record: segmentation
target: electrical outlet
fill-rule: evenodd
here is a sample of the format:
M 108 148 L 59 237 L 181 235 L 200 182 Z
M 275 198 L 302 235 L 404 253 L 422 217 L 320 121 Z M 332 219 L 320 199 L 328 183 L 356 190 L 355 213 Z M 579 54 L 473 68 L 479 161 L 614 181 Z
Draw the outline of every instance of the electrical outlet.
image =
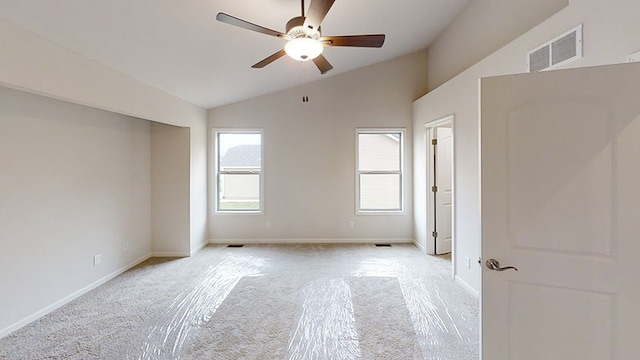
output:
M 355 227 L 355 223 L 352 219 L 350 222 L 349 220 L 349 228 L 353 229 Z
M 470 259 L 468 256 L 465 256 L 465 264 L 467 268 L 470 268 L 471 264 Z
M 100 264 L 101 262 L 101 254 L 98 254 L 94 256 L 93 260 L 94 266 L 96 266 Z
M 122 246 L 122 251 L 125 252 L 128 250 L 129 246 L 129 245 L 126 241 Z
M 271 223 L 270 221 L 266 221 L 265 223 L 265 227 L 267 228 L 271 228 Z

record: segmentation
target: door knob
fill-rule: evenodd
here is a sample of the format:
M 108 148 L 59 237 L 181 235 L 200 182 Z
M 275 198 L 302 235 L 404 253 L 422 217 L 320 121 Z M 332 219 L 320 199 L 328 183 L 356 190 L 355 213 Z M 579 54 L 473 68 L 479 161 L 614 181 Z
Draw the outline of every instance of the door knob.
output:
M 499 262 L 495 259 L 490 259 L 486 261 L 486 265 L 490 270 L 499 271 L 504 271 L 510 269 L 514 269 L 512 270 L 518 271 L 517 267 L 511 266 L 501 267 Z

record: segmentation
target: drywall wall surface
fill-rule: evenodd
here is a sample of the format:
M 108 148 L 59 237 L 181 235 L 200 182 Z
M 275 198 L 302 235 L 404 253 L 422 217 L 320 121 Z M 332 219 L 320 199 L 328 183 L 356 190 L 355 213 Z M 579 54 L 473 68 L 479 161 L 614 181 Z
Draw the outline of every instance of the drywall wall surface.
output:
M 412 150 L 412 102 L 426 92 L 426 51 L 308 84 L 306 88 L 297 88 L 210 110 L 209 128 L 259 128 L 264 130 L 264 213 L 260 215 L 242 214 L 238 215 L 209 213 L 209 236 L 212 241 L 249 240 L 264 242 L 346 242 L 369 241 L 377 239 L 404 241 L 413 241 Z M 356 129 L 365 127 L 384 128 L 406 128 L 405 212 L 398 215 L 355 215 L 355 158 Z M 309 96 L 309 102 L 302 103 L 302 95 Z M 353 229 L 348 225 L 351 220 L 354 225 Z M 299 72 L 291 76 L 303 76 Z
M 0 336 L 52 310 L 81 293 L 147 257 L 151 250 L 150 167 L 150 136 L 149 123 L 145 121 L 0 87 L 0 291 Z M 100 264 L 94 266 L 95 255 L 100 255 Z
M 61 100 L 171 125 L 192 128 L 191 141 L 191 153 L 189 173 L 191 186 L 188 196 L 191 202 L 188 214 L 180 216 L 191 216 L 191 243 L 203 244 L 207 241 L 206 230 L 207 211 L 206 206 L 206 131 L 207 115 L 206 110 L 139 81 L 80 55 L 6 21 L 0 19 L 0 42 L 2 46 L 3 55 L 0 59 L 0 84 L 13 88 Z
M 207 119 L 202 119 L 191 123 L 189 136 L 190 144 L 190 190 L 189 194 L 190 198 L 189 216 L 190 220 L 190 253 L 194 254 L 208 243 L 208 235 L 207 231 L 208 223 L 208 201 L 207 203 L 208 195 L 207 172 L 208 167 L 207 146 L 208 133 L 207 128 Z
M 640 50 L 640 24 L 637 20 L 637 15 L 640 11 L 640 3 L 634 0 L 618 0 L 614 3 L 594 0 L 572 0 L 570 5 L 537 26 L 420 99 L 414 103 L 414 158 L 416 223 L 426 210 L 426 204 L 421 196 L 426 192 L 426 183 L 420 178 L 426 171 L 423 159 L 425 146 L 424 138 L 418 132 L 426 123 L 451 114 L 455 114 L 455 171 L 456 193 L 455 197 L 456 217 L 455 222 L 457 277 L 478 292 L 480 288 L 480 268 L 476 261 L 480 255 L 480 175 L 479 152 L 479 78 L 484 77 L 526 72 L 526 55 L 528 51 L 580 24 L 584 24 L 583 35 L 584 57 L 564 66 L 564 68 L 612 64 L 625 62 L 627 55 Z M 423 228 L 416 228 L 416 241 L 422 244 L 427 243 Z M 471 268 L 463 267 L 465 255 L 471 259 Z
M 151 123 L 151 183 L 152 195 L 151 199 L 152 217 L 151 225 L 152 241 L 152 253 L 157 256 L 188 256 L 190 252 L 190 221 L 189 212 L 190 203 L 189 199 L 190 179 L 189 173 L 190 155 L 190 141 L 189 137 L 190 129 L 157 123 Z
M 541 22 L 568 5 L 569 0 L 473 0 L 469 4 L 436 40 L 429 48 L 429 61 L 428 84 L 430 90 L 440 85 L 529 30 Z
M 207 150 L 206 121 L 192 123 L 191 128 L 183 128 L 157 123 L 151 124 L 152 150 L 152 225 L 153 241 L 152 246 L 153 254 L 159 256 L 189 256 L 203 247 L 208 242 L 207 227 Z
M 4 20 L 0 20 L 0 41 L 3 55 L 0 59 L 0 84 L 17 89 L 114 112 L 178 126 L 189 126 L 194 119 L 206 119 L 206 111 L 201 108 L 151 86 L 147 85 L 27 31 Z

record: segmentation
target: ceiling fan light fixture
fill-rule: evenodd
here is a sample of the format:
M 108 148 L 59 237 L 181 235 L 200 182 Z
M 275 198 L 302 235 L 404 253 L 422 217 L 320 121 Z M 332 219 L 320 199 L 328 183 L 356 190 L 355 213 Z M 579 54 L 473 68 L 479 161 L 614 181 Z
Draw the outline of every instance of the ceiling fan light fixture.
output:
M 221 22 L 255 32 L 286 40 L 285 48 L 280 50 L 251 66 L 253 68 L 262 68 L 286 55 L 297 61 L 305 62 L 311 60 L 323 75 L 334 68 L 325 57 L 321 55 L 325 46 L 338 47 L 352 47 L 381 48 L 385 40 L 385 34 L 348 35 L 338 36 L 321 36 L 321 23 L 333 5 L 336 0 L 310 0 L 309 10 L 305 16 L 305 1 L 301 0 L 301 15 L 290 19 L 285 26 L 286 32 L 282 33 L 247 21 L 221 12 L 217 14 L 216 19 Z
M 284 49 L 287 55 L 293 59 L 299 61 L 306 61 L 314 59 L 320 55 L 323 50 L 323 46 L 321 42 L 315 39 L 306 37 L 299 37 L 301 38 L 292 39 L 286 43 Z

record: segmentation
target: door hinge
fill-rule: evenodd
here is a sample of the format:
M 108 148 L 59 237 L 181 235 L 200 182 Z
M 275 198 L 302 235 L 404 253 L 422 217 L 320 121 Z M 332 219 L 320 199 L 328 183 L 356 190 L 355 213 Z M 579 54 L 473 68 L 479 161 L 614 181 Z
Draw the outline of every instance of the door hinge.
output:
M 437 145 L 437 139 L 432 139 L 431 144 L 433 145 Z
M 432 186 L 432 192 L 437 192 L 438 191 L 438 187 L 436 186 Z
M 438 235 L 437 231 L 433 231 L 432 234 L 432 235 L 435 239 Z

